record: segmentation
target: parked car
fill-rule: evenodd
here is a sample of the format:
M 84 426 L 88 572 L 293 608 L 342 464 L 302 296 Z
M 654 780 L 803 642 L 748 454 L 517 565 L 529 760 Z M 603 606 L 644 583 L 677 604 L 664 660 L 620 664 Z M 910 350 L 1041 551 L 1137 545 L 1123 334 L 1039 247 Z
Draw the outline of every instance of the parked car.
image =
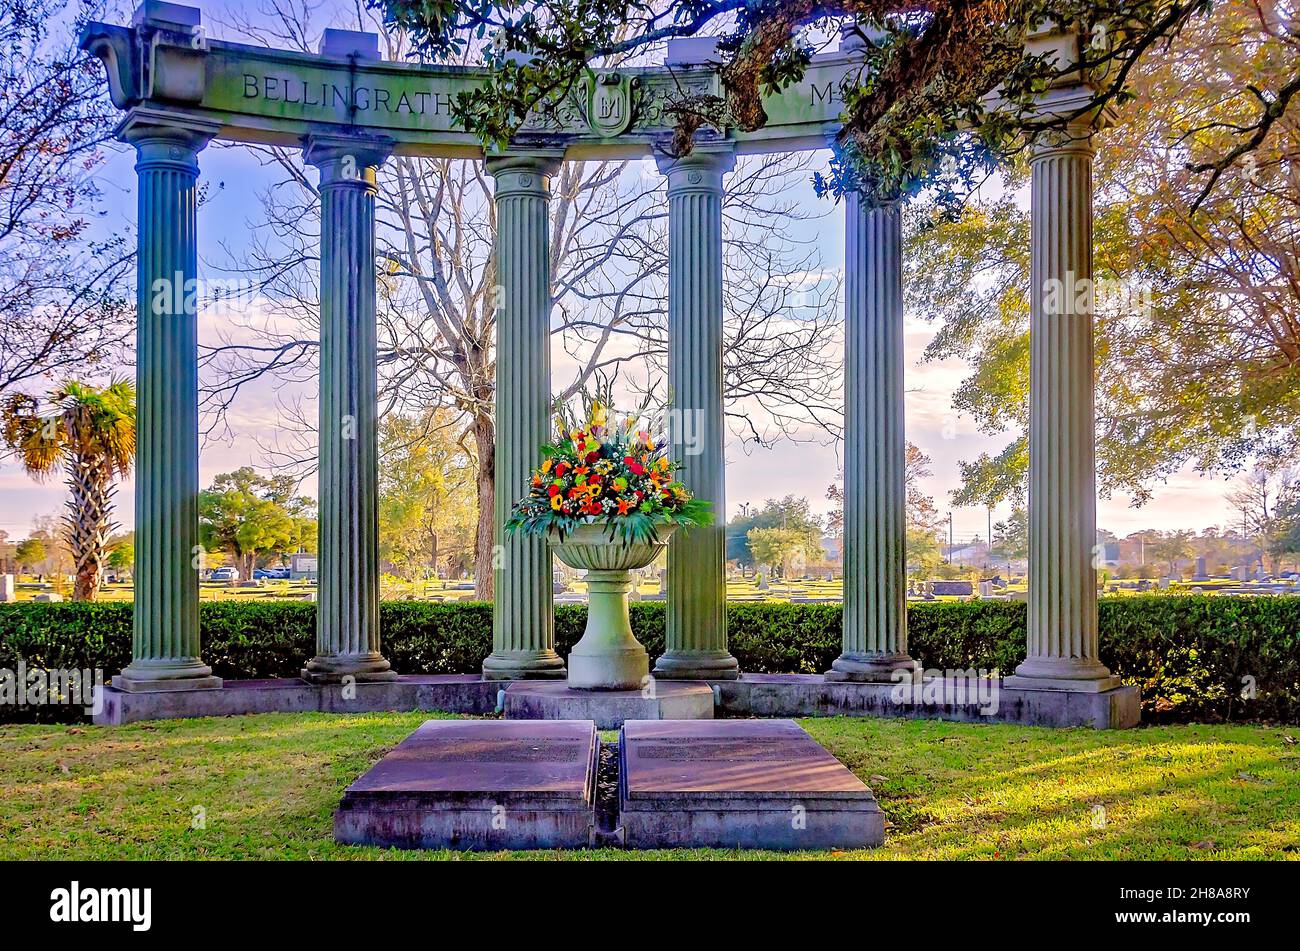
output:
M 289 579 L 290 575 L 290 570 L 286 567 L 270 567 L 268 568 L 255 569 L 253 573 L 253 579 L 258 580 L 262 579 L 273 580 Z
M 229 566 L 223 566 L 212 570 L 208 580 L 215 581 L 235 581 L 239 580 L 239 573 L 236 568 Z

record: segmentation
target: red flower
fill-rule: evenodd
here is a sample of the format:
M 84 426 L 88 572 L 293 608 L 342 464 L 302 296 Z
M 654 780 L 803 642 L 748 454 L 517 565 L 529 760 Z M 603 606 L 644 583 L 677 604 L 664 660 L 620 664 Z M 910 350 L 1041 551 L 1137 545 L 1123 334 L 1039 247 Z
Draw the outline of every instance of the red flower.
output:
M 560 492 L 560 487 L 554 484 L 548 485 L 547 492 L 548 496 L 553 497 Z
M 572 467 L 566 462 L 558 462 L 555 468 L 556 476 L 561 478 L 567 470 Z
M 599 460 L 599 453 L 595 451 L 588 453 L 585 458 L 585 462 L 590 465 Z

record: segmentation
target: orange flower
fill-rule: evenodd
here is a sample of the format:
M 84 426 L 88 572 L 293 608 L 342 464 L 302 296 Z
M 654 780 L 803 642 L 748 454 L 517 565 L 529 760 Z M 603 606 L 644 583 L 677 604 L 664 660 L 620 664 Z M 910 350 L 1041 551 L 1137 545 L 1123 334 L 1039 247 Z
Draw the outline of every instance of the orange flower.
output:
M 627 515 L 629 511 L 630 505 L 629 501 L 621 498 L 618 502 L 618 515 Z

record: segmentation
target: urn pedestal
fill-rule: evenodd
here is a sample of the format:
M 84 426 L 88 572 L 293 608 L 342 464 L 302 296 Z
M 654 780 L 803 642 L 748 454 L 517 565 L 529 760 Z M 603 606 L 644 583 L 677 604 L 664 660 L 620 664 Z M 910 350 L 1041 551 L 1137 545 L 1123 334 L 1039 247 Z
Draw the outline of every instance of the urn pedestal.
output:
M 643 686 L 649 674 L 648 653 L 632 634 L 628 612 L 628 595 L 632 587 L 631 571 L 650 565 L 665 548 L 667 540 L 675 525 L 660 526 L 656 542 L 628 543 L 603 523 L 579 525 L 561 541 L 557 532 L 551 536 L 553 550 L 560 561 L 570 568 L 584 571 L 589 595 L 588 618 L 584 635 L 569 654 L 567 683 L 570 688 L 593 690 L 628 690 Z

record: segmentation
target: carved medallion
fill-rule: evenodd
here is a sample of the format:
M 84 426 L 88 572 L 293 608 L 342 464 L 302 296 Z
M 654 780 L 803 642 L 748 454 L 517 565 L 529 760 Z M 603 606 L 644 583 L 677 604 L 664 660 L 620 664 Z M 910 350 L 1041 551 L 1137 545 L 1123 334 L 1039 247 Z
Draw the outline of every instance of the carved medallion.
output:
M 614 72 L 596 73 L 590 85 L 588 108 L 588 121 L 592 132 L 607 138 L 618 136 L 627 130 L 632 122 L 635 104 L 634 95 L 639 80 Z

